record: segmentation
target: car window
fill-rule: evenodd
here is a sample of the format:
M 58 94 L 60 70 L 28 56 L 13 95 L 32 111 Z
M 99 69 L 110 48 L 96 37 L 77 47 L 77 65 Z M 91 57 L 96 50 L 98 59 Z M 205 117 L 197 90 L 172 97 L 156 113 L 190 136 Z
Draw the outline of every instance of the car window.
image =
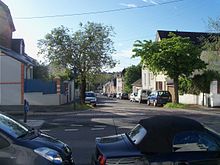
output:
M 137 125 L 127 134 L 133 143 L 138 144 L 140 143 L 147 133 L 147 131 L 144 127 L 139 124 Z
M 28 133 L 28 128 L 27 128 L 18 122 L 4 115 L 0 114 L 0 127 L 3 131 L 7 133 L 13 137 L 16 138 L 26 133 L 27 131 Z
M 220 147 L 217 143 L 215 139 L 209 135 L 205 133 L 199 132 L 185 132 L 176 135 L 173 141 L 173 151 L 175 152 L 179 152 L 196 151 L 220 151 Z
M 8 147 L 10 144 L 5 138 L 0 135 L 0 149 Z
M 159 94 L 157 95 L 162 96 L 168 96 L 169 98 L 170 94 L 170 93 L 166 91 L 162 91 L 157 93 Z
M 86 93 L 86 95 L 85 93 L 86 97 L 95 97 L 95 94 L 93 93 Z

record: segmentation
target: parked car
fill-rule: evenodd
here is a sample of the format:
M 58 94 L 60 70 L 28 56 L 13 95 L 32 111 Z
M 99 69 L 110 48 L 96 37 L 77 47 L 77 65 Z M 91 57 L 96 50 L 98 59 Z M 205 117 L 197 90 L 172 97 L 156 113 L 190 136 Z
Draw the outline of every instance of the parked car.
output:
M 116 96 L 117 99 L 120 99 L 121 95 L 121 93 L 117 93 Z
M 122 93 L 120 97 L 120 99 L 124 99 L 127 100 L 128 98 L 128 94 L 126 93 Z
M 20 164 L 29 165 L 56 165 L 60 164 L 71 165 L 75 165 L 72 157 L 72 151 L 68 145 L 55 138 L 45 134 L 38 130 L 30 128 L 30 127 L 4 114 L 0 114 L 0 164 L 5 165 L 22 165 Z
M 90 104 L 94 106 L 96 106 L 97 102 L 96 94 L 92 91 L 88 91 L 90 92 L 85 92 L 85 103 Z
M 138 124 L 129 132 L 124 134 L 116 135 L 105 137 L 96 138 L 96 146 L 95 153 L 92 157 L 92 165 L 105 165 L 112 164 L 135 165 L 167 164 L 184 165 L 205 165 L 210 164 L 215 165 L 219 164 L 220 158 L 220 135 L 214 131 L 206 127 L 202 124 L 195 120 L 188 118 L 176 116 L 160 115 L 140 120 Z
M 129 98 L 131 102 L 135 102 L 135 97 L 138 95 L 136 94 L 138 93 L 134 92 L 132 93 L 131 93 Z
M 147 99 L 148 95 L 152 92 L 150 90 L 140 89 L 141 90 L 138 90 L 136 98 L 135 96 L 135 101 L 140 102 L 138 103 L 147 102 Z
M 169 102 L 172 102 L 172 97 L 169 91 L 165 91 L 159 90 L 157 91 L 152 91 L 150 95 L 148 96 L 147 101 L 147 105 L 149 105 L 153 104 L 155 106 L 160 105 L 164 106 L 163 105 Z

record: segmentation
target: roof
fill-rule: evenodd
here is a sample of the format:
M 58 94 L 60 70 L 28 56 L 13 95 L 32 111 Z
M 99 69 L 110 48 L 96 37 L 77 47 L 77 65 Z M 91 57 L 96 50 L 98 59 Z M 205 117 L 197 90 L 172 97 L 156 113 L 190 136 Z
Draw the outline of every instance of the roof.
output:
M 158 30 L 157 33 L 157 37 L 159 37 L 159 39 L 170 38 L 169 36 L 168 36 L 170 32 L 176 34 L 178 36 L 185 37 L 189 37 L 191 41 L 195 44 L 201 44 L 202 40 L 202 38 L 206 38 L 210 37 L 214 35 L 215 36 L 220 36 L 220 33 L 214 33 L 198 32 L 193 32 L 177 31 L 170 31 L 162 30 Z
M 7 55 L 25 64 L 34 66 L 35 65 L 34 63 L 34 59 L 29 56 L 26 54 L 19 54 L 12 50 L 4 47 L 2 46 L 0 46 L 0 51 L 1 51 Z
M 143 80 L 139 79 L 138 80 L 132 83 L 131 85 L 133 86 L 142 87 L 142 81 Z
M 140 120 L 139 124 L 140 124 L 147 130 L 147 134 L 142 141 L 138 146 L 141 151 L 144 152 L 171 152 L 172 150 L 172 142 L 175 135 L 176 134 L 180 132 L 187 131 L 203 131 L 205 130 L 204 126 L 195 120 L 188 118 L 176 116 L 160 115 L 159 116 L 155 116 L 145 119 Z
M 10 11 L 7 5 L 0 0 L 0 7 L 1 5 L 7 14 L 7 18 L 9 22 L 10 26 L 13 32 L 14 30 L 15 32 L 15 27 L 12 19 Z

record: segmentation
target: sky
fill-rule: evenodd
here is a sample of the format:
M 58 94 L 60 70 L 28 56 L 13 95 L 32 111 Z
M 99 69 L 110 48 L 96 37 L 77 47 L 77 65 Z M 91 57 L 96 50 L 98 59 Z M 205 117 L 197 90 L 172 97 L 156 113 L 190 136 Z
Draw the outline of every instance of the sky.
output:
M 131 58 L 133 45 L 136 40 L 155 40 L 156 30 L 172 30 L 198 32 L 209 32 L 208 23 L 209 18 L 216 19 L 220 17 L 220 0 L 1 0 L 9 7 L 16 30 L 13 34 L 13 38 L 23 38 L 25 43 L 25 52 L 30 56 L 40 61 L 44 61 L 43 57 L 39 55 L 37 46 L 38 40 L 42 39 L 55 28 L 59 27 L 62 25 L 74 31 L 78 31 L 80 22 L 81 23 L 93 22 L 114 27 L 115 37 L 111 39 L 113 40 L 116 51 L 112 56 L 118 63 L 114 69 L 108 71 L 122 71 L 123 69 L 132 65 L 136 65 L 140 62 L 140 58 Z

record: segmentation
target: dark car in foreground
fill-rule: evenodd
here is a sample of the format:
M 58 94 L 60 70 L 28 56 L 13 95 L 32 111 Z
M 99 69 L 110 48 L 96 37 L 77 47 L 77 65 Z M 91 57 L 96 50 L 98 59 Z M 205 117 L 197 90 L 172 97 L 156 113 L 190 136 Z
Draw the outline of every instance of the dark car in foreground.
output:
M 216 165 L 220 163 L 220 135 L 214 131 L 206 127 L 197 121 L 189 118 L 174 116 L 159 115 L 140 120 L 138 124 L 129 132 L 124 134 L 110 136 L 106 137 L 96 138 L 96 148 L 95 153 L 92 157 L 92 164 L 95 165 L 162 165 Z
M 39 130 L 36 130 L 29 127 L 14 119 L 3 114 L 0 114 L 0 164 L 5 165 L 75 165 L 72 156 L 72 152 L 70 148 L 64 143 L 55 138 L 40 132 Z
M 160 105 L 164 106 L 163 105 L 169 102 L 172 102 L 172 97 L 169 91 L 158 90 L 156 91 L 152 91 L 148 97 L 147 98 L 147 105 L 149 105 L 153 104 L 155 106 Z

